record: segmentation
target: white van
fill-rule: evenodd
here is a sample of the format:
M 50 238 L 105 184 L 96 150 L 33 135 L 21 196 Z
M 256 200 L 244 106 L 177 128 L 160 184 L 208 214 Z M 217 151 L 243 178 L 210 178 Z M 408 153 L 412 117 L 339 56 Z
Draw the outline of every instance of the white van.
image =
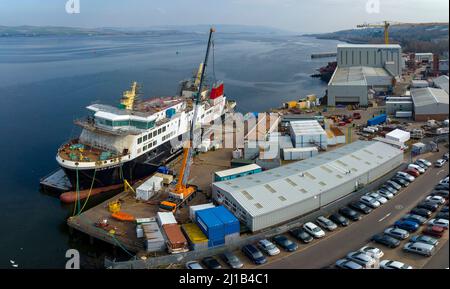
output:
M 408 169 L 414 169 L 416 170 L 421 174 L 425 173 L 425 169 L 419 166 L 420 165 L 413 164 L 409 164 L 408 167 Z

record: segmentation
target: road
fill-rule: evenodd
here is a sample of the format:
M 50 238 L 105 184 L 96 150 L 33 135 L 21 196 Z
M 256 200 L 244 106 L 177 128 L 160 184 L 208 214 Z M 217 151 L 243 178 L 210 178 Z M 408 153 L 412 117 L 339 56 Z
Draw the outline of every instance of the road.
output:
M 443 247 L 438 251 L 426 265 L 423 269 L 444 269 L 449 268 L 449 242 L 447 241 Z
M 387 227 L 397 220 L 411 209 L 432 190 L 432 186 L 445 176 L 448 171 L 448 162 L 443 168 L 431 168 L 408 187 L 402 190 L 395 198 L 366 216 L 360 221 L 353 223 L 349 226 L 338 231 L 327 235 L 324 239 L 313 242 L 311 245 L 305 246 L 296 252 L 273 260 L 266 264 L 257 268 L 264 269 L 320 268 L 327 268 L 337 260 L 343 257 L 348 253 L 365 245 L 374 234 L 381 232 Z M 443 254 L 445 250 L 435 255 L 430 266 L 438 266 L 442 264 L 448 263 L 448 244 L 446 244 L 447 254 Z M 434 161 L 440 157 L 442 153 L 438 153 L 428 157 L 429 161 Z M 437 257 L 442 255 L 446 257 Z

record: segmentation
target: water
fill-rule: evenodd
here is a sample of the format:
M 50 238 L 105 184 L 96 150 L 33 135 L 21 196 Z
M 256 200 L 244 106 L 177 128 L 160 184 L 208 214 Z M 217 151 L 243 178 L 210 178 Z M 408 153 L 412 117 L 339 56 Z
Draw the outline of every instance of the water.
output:
M 76 248 L 81 251 L 84 261 L 98 260 L 101 264 L 103 253 L 111 254 L 111 247 L 98 242 L 92 247 L 83 236 L 70 237 L 65 221 L 72 211 L 72 207 L 62 205 L 57 198 L 39 192 L 39 179 L 56 168 L 55 154 L 58 147 L 69 138 L 78 135 L 73 120 L 86 114 L 85 106 L 95 101 L 117 104 L 123 90 L 128 89 L 131 81 L 136 80 L 143 84 L 142 92 L 145 96 L 160 95 L 172 95 L 176 92 L 179 81 L 192 75 L 202 60 L 206 44 L 206 35 L 187 34 L 167 35 L 155 37 L 119 36 L 36 37 L 32 38 L 22 37 L 0 38 L 0 206 L 1 229 L 0 234 L 0 268 L 11 268 L 11 259 L 22 268 L 62 268 L 66 262 L 65 253 L 68 248 Z M 325 65 L 328 59 L 310 60 L 310 53 L 334 51 L 338 42 L 293 36 L 282 36 L 247 34 L 216 34 L 214 67 L 217 79 L 224 80 L 226 93 L 230 99 L 236 99 L 240 112 L 261 111 L 280 106 L 282 102 L 310 94 L 323 95 L 327 86 L 318 79 L 308 77 L 319 67 Z M 211 78 L 213 65 L 211 60 L 208 72 Z M 93 200 L 98 203 L 105 196 Z M 90 263 L 85 266 L 96 266 Z

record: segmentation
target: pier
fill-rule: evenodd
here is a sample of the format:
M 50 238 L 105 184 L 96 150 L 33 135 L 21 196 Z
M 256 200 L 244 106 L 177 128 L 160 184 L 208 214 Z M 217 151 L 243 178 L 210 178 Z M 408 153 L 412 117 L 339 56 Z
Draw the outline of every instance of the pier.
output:
M 311 54 L 311 59 L 322 58 L 326 58 L 337 57 L 337 53 L 335 52 L 328 52 L 326 53 L 319 53 Z

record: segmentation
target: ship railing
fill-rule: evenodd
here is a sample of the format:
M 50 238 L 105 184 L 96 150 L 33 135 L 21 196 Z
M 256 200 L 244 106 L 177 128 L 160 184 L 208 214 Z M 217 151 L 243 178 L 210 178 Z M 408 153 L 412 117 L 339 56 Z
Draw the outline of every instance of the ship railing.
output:
M 135 135 L 141 134 L 144 131 L 136 128 L 123 128 L 115 129 L 107 127 L 108 126 L 99 125 L 92 120 L 88 118 L 89 119 L 77 119 L 73 122 L 77 125 L 88 130 L 92 131 L 105 133 L 118 136 Z

